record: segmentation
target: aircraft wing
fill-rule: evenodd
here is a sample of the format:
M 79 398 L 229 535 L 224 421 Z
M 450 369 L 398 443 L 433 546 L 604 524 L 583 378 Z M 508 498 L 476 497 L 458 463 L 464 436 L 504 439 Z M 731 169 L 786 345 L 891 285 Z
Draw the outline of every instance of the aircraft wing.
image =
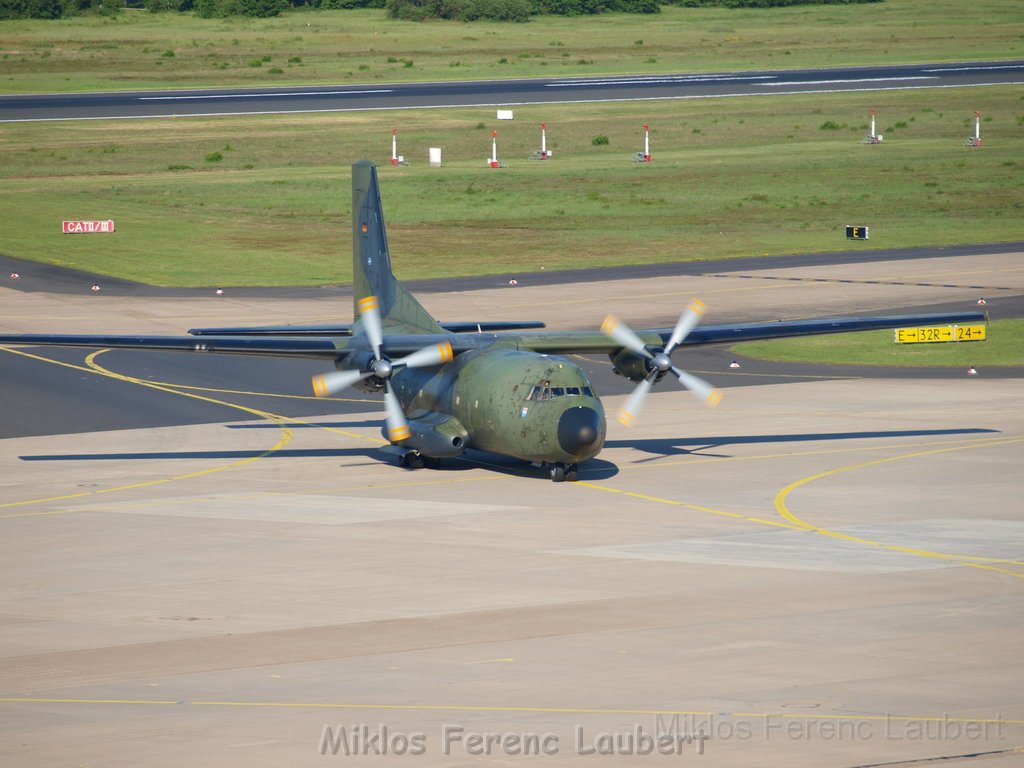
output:
M 266 356 L 334 359 L 348 354 L 350 346 L 364 347 L 366 337 L 284 336 L 279 335 L 161 336 L 16 334 L 0 336 L 0 345 L 51 346 L 178 351 Z M 854 317 L 708 326 L 695 328 L 686 338 L 682 346 L 688 346 L 914 326 L 959 324 L 985 322 L 986 316 L 978 312 L 873 317 Z M 386 335 L 383 339 L 383 353 L 395 357 L 408 355 L 420 349 L 448 341 L 456 354 L 497 344 L 547 354 L 606 353 L 619 351 L 623 346 L 598 331 L 570 331 L 566 332 L 430 334 Z M 644 343 L 652 347 L 665 347 L 672 333 L 672 328 L 636 331 Z
M 313 336 L 352 336 L 352 324 L 335 324 L 333 325 L 285 325 L 273 326 L 196 328 L 187 330 L 189 334 L 197 336 Z M 545 323 L 538 321 L 456 321 L 440 323 L 441 327 L 452 333 L 460 333 L 540 329 L 545 327 Z
M 329 338 L 318 338 L 218 337 L 97 335 L 26 334 L 0 335 L 0 345 L 82 347 L 106 349 L 132 349 L 158 351 L 176 351 L 288 357 L 325 358 L 334 359 L 344 352 L 344 344 Z
M 705 326 L 695 328 L 690 332 L 681 346 L 685 347 L 712 344 L 892 328 L 985 322 L 987 316 L 978 312 L 871 317 L 851 317 Z M 605 353 L 620 350 L 623 346 L 598 331 L 590 332 L 552 332 L 517 335 L 518 347 L 538 352 L 556 354 L 581 353 Z M 644 343 L 652 347 L 664 347 L 672 336 L 673 328 L 637 330 Z

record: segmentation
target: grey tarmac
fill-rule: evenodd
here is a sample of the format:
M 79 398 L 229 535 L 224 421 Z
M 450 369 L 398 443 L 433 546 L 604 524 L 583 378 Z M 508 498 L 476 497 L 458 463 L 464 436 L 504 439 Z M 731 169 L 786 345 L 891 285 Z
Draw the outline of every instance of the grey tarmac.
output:
M 1024 452 L 1024 395 L 1019 370 L 968 378 L 959 370 L 866 377 L 862 370 L 729 368 L 725 349 L 686 361 L 718 386 L 744 378 L 713 411 L 668 388 L 657 390 L 634 431 L 613 424 L 606 448 L 574 484 L 554 485 L 523 464 L 475 455 L 437 470 L 404 471 L 378 456 L 380 404 L 303 401 L 308 372 L 290 366 L 193 368 L 194 357 L 160 364 L 154 355 L 19 350 L 66 365 L 0 351 L 4 396 L 0 431 L 0 762 L 5 765 L 201 766 L 362 764 L 705 765 L 726 766 L 1015 765 L 1024 741 L 1020 641 L 1024 599 L 1024 526 L 1019 503 Z M 567 295 L 565 282 L 419 294 L 431 313 L 450 319 L 544 319 L 554 328 L 594 327 L 609 310 L 636 325 L 667 324 L 695 294 L 709 304 L 708 323 L 974 305 L 981 285 L 994 316 L 1018 306 L 1024 289 L 1020 252 L 794 266 L 593 282 Z M 178 332 L 186 325 L 349 320 L 350 304 L 332 296 L 99 296 L 11 290 L 0 287 L 0 328 L 5 332 Z M 60 433 L 56 410 L 69 422 L 93 407 L 91 428 Z M 656 743 L 673 754 L 622 757 Z M 34 419 L 51 420 L 38 434 L 16 432 Z M 623 399 L 607 378 L 606 407 Z M 22 382 L 13 418 L 11 376 Z

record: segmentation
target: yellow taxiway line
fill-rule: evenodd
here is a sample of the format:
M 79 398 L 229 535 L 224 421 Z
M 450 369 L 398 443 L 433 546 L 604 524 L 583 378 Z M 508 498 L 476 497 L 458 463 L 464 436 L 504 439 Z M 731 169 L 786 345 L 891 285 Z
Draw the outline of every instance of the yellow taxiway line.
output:
M 522 713 L 672 716 L 713 716 L 731 718 L 802 720 L 910 722 L 972 723 L 1013 726 L 1024 726 L 1024 719 L 996 718 L 950 717 L 946 715 L 858 714 L 795 713 L 787 712 L 728 712 L 709 710 L 621 708 L 555 707 L 365 703 L 341 702 L 237 701 L 211 700 L 152 700 L 25 697 L 0 697 L 0 703 L 35 703 L 166 706 L 303 709 L 332 709 L 437 712 L 504 713 L 513 714 Z

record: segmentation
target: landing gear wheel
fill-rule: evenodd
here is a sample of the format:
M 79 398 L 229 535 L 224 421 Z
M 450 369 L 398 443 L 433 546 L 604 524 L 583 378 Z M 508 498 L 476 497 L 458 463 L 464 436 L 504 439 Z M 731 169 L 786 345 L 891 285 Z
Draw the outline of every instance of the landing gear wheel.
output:
M 569 482 L 576 482 L 578 478 L 578 468 L 575 464 L 567 467 L 565 474 L 565 480 Z
M 412 470 L 420 469 L 424 467 L 424 457 L 420 454 L 416 452 L 410 452 L 402 456 L 400 460 L 400 465 L 404 468 Z
M 566 480 L 566 466 L 561 463 L 556 463 L 551 465 L 549 470 L 551 479 L 554 482 L 562 482 Z

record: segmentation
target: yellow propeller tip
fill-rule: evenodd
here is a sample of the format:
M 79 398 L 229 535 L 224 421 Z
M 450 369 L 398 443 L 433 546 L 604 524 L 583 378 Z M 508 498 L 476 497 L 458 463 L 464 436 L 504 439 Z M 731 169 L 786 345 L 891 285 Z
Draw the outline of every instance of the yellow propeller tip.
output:
M 369 310 L 379 308 L 379 302 L 377 297 L 371 295 L 361 299 L 358 303 L 358 307 L 361 314 Z
M 601 331 L 606 334 L 610 334 L 618 324 L 618 319 L 612 315 L 608 315 L 603 322 L 601 326 Z
M 622 409 L 617 416 L 618 420 L 625 426 L 631 428 L 635 425 L 636 417 L 630 412 Z
M 323 374 L 312 377 L 311 381 L 314 395 L 319 398 L 323 398 L 328 396 L 325 382 Z
M 398 442 L 407 439 L 411 436 L 411 429 L 407 426 L 396 428 L 388 431 L 389 439 L 393 442 Z

